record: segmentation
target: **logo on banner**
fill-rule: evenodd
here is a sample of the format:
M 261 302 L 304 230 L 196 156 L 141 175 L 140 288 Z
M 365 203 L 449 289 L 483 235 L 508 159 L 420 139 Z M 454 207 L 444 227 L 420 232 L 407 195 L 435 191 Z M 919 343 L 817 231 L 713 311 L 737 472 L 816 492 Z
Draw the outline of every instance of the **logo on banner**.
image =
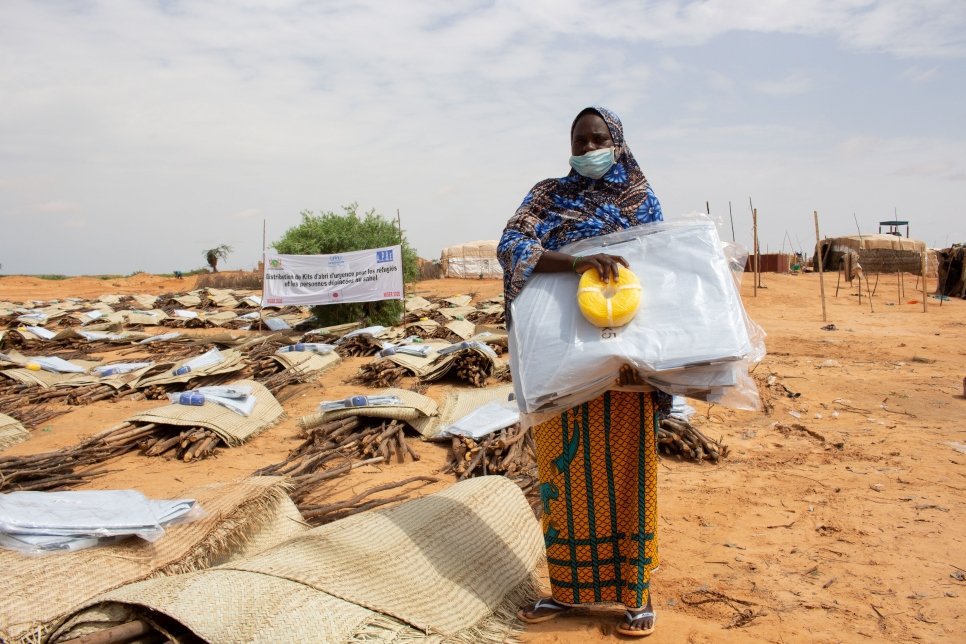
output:
M 381 250 L 376 252 L 376 259 L 377 263 L 392 262 L 393 260 L 393 249 L 389 249 L 385 250 Z
M 340 255 L 332 255 L 327 258 L 327 263 L 330 267 L 333 266 L 345 266 L 346 262 L 344 257 Z
M 281 260 L 277 258 L 273 258 L 269 260 L 269 269 L 282 269 L 283 265 Z

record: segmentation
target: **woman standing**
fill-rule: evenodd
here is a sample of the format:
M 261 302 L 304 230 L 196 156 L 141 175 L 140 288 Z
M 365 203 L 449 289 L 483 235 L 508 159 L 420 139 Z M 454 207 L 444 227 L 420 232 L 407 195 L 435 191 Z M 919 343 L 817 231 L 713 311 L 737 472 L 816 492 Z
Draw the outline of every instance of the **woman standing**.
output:
M 663 394 L 611 391 L 534 427 L 543 511 L 543 526 L 552 594 L 519 611 L 521 621 L 537 623 L 568 613 L 574 606 L 617 602 L 627 609 L 618 631 L 629 636 L 645 636 L 654 631 L 655 617 L 650 598 L 650 573 L 658 564 L 655 424 L 659 411 L 668 411 L 671 397 Z M 598 271 L 603 279 L 616 278 L 619 269 L 628 265 L 622 257 L 603 253 L 587 256 L 573 256 L 557 250 L 571 242 L 662 220 L 661 207 L 625 141 L 618 116 L 599 106 L 579 111 L 571 127 L 571 172 L 563 178 L 544 180 L 534 186 L 505 228 L 497 251 L 503 269 L 508 324 L 512 324 L 508 308 L 533 273 Z M 636 384 L 635 371 L 626 367 L 621 373 L 620 384 Z

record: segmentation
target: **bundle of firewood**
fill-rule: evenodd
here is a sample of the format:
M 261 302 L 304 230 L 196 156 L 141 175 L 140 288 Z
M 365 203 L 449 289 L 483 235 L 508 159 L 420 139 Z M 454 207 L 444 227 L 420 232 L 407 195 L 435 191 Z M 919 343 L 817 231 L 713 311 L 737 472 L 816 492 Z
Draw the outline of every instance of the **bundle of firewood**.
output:
M 0 411 L 17 420 L 26 428 L 34 428 L 49 420 L 67 412 L 67 408 L 55 409 L 41 405 L 19 405 L 14 408 Z
M 358 334 L 344 339 L 343 341 L 336 346 L 336 352 L 343 358 L 350 357 L 369 356 L 374 355 L 382 348 L 378 340 L 367 334 Z
M 437 478 L 429 476 L 415 476 L 400 481 L 375 486 L 346 500 L 321 504 L 312 502 L 307 500 L 297 505 L 304 519 L 313 525 L 322 525 L 378 507 L 398 504 L 411 498 L 409 492 L 415 491 L 416 487 L 404 493 L 382 498 L 375 498 L 376 494 L 390 490 L 395 490 L 416 483 L 421 487 L 431 483 L 439 482 Z
M 153 425 L 139 427 L 124 423 L 83 441 L 76 446 L 34 455 L 0 457 L 0 491 L 15 490 L 48 490 L 72 487 L 109 471 L 102 467 L 103 461 L 119 456 L 138 448 L 138 444 L 154 430 Z
M 128 355 L 133 353 L 148 354 L 156 362 L 176 362 L 192 356 L 199 355 L 209 350 L 214 345 L 199 344 L 189 340 L 176 339 L 169 341 L 159 341 L 143 344 L 137 344 L 132 347 L 119 351 L 118 355 Z
M 374 361 L 361 366 L 359 370 L 348 382 L 352 384 L 358 384 L 374 388 L 386 388 L 395 386 L 405 376 L 409 374 L 409 370 L 396 364 L 390 360 L 383 359 Z
M 259 382 L 284 370 L 284 366 L 270 355 L 252 360 L 254 359 L 249 358 L 249 369 L 251 373 L 251 378 Z
M 209 457 L 222 442 L 221 438 L 211 430 L 201 427 L 192 427 L 183 429 L 175 435 L 167 435 L 172 426 L 162 426 L 165 427 L 151 436 L 145 435 L 138 443 L 138 447 L 145 456 L 157 456 L 178 459 L 188 462 Z M 149 424 L 137 429 L 141 430 L 148 427 L 154 430 L 156 424 Z
M 697 461 L 706 460 L 716 464 L 721 458 L 728 456 L 729 448 L 719 440 L 710 439 L 688 421 L 672 418 L 665 418 L 660 421 L 657 431 L 658 451 L 663 454 L 677 456 Z
M 519 422 L 509 427 L 486 436 L 479 442 L 465 436 L 454 436 L 451 440 L 451 450 L 442 472 L 453 473 L 460 480 L 480 475 L 501 474 L 512 477 L 517 474 L 530 472 L 536 465 L 536 448 L 531 430 L 522 430 Z
M 451 369 L 457 378 L 468 382 L 476 387 L 485 387 L 487 380 L 494 370 L 494 364 L 491 359 L 475 351 L 462 351 L 459 352 Z
M 366 463 L 381 462 L 389 463 L 394 455 L 399 463 L 404 462 L 407 455 L 413 462 L 421 459 L 408 443 L 404 435 L 405 423 L 395 420 L 385 420 L 368 417 L 351 416 L 304 430 L 305 441 L 293 450 L 284 461 L 260 469 L 254 474 L 270 476 L 286 476 L 291 478 L 294 486 L 291 495 L 297 505 L 301 498 L 322 481 L 347 473 L 352 466 L 351 458 L 364 459 Z
M 299 384 L 315 380 L 319 376 L 318 372 L 305 372 L 296 368 L 287 368 L 267 376 L 264 379 L 256 378 L 280 403 L 293 395 L 297 394 L 298 390 L 293 389 L 287 392 L 281 391 L 290 385 Z M 321 389 L 320 386 L 317 391 Z
M 70 388 L 66 401 L 69 405 L 86 405 L 97 401 L 121 396 L 121 392 L 110 385 L 101 383 L 94 384 Z
M 467 314 L 466 319 L 478 325 L 484 325 L 497 326 L 501 325 L 505 326 L 505 315 L 504 311 L 488 313 L 478 309 L 477 311 Z
M 439 325 L 434 332 L 425 337 L 429 339 L 442 339 L 449 343 L 458 343 L 467 339 L 458 335 L 443 325 Z
M 14 416 L 17 409 L 27 405 L 36 405 L 54 402 L 64 402 L 71 392 L 70 388 L 50 388 L 34 384 L 29 385 L 17 382 L 13 382 L 0 389 L 0 413 Z

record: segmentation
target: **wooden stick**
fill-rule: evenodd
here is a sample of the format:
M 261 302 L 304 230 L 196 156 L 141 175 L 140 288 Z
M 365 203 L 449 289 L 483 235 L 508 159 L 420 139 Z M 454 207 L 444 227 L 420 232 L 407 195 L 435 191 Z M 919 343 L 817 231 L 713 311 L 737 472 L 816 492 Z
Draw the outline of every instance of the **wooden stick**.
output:
M 819 226 L 817 210 L 813 212 L 818 250 L 817 254 L 820 283 L 821 297 L 823 317 L 823 322 L 827 322 L 827 316 L 824 285 L 823 264 L 822 256 L 823 252 L 819 230 Z
M 69 640 L 62 642 L 62 644 L 112 644 L 126 642 L 141 636 L 151 633 L 154 629 L 146 622 L 140 620 L 136 620 L 128 623 L 118 625 L 104 630 L 88 634 Z
M 926 251 L 921 252 L 921 265 L 922 287 L 922 291 L 923 313 L 927 312 L 927 288 L 926 283 L 927 261 Z

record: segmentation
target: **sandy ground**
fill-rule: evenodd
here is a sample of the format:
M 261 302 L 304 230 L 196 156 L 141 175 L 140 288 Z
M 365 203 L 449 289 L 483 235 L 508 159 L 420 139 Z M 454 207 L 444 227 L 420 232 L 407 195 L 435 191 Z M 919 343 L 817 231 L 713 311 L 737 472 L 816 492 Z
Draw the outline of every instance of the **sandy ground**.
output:
M 826 275 L 827 319 L 823 317 L 818 274 L 764 275 L 756 294 L 747 274 L 741 292 L 750 315 L 767 330 L 768 356 L 755 372 L 766 408 L 760 412 L 736 411 L 696 402 L 693 423 L 729 445 L 732 453 L 718 465 L 663 459 L 660 465 L 660 538 L 662 566 L 651 579 L 659 627 L 648 642 L 966 642 L 966 523 L 966 408 L 963 379 L 966 374 L 966 301 L 930 299 L 925 313 L 915 276 L 906 276 L 901 295 L 896 276 L 882 276 L 872 303 L 846 287 L 835 296 L 835 275 Z M 90 483 L 89 488 L 135 487 L 152 496 L 168 496 L 197 483 L 242 479 L 259 467 L 282 460 L 298 442 L 297 420 L 323 400 L 357 392 L 343 382 L 367 359 L 349 359 L 284 404 L 288 418 L 245 445 L 193 464 L 132 455 L 109 464 L 115 471 Z M 0 278 L 0 301 L 95 296 L 107 293 L 160 293 L 189 290 L 194 283 L 140 274 L 129 278 L 48 280 L 9 276 Z M 31 439 L 6 451 L 23 455 L 70 445 L 158 402 L 98 403 L 75 409 L 33 432 Z M 444 463 L 445 450 L 433 444 L 419 444 L 420 463 L 360 468 L 333 486 L 333 497 L 343 497 L 383 482 L 434 472 Z M 526 629 L 527 642 L 583 643 L 614 640 L 614 613 L 565 617 Z M 499 281 L 445 280 L 418 283 L 418 294 L 476 293 L 482 298 L 501 292 Z M 445 475 L 422 491 L 434 491 L 452 483 Z M 447 387 L 441 384 L 426 392 L 441 402 Z M 716 591 L 723 600 L 699 603 L 711 596 L 704 591 Z M 731 627 L 744 612 L 745 625 Z

